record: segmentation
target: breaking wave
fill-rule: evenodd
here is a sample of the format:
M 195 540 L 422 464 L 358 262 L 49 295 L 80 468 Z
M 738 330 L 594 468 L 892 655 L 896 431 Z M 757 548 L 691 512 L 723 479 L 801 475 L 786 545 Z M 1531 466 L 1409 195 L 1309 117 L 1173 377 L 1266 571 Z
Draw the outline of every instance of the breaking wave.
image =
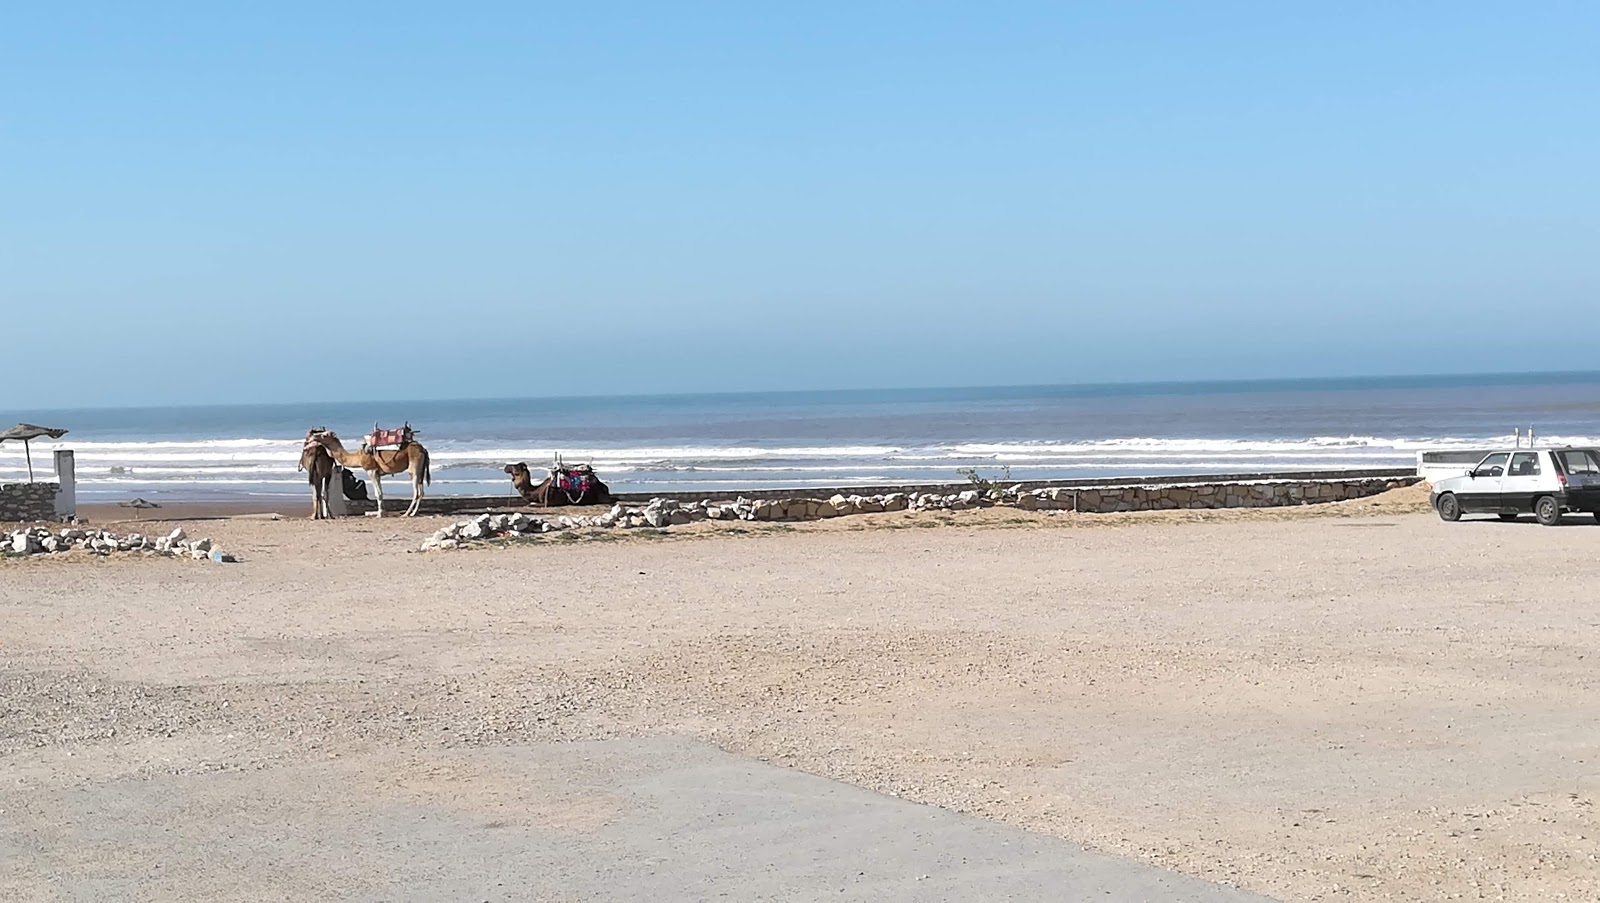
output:
M 1419 449 L 1480 447 L 1486 439 L 1455 437 L 1387 437 L 1354 435 L 1272 439 L 1132 437 L 1071 441 L 958 442 L 903 446 L 876 444 L 761 445 L 752 443 L 561 448 L 543 444 L 429 442 L 438 493 L 493 494 L 509 489 L 502 467 L 519 460 L 535 467 L 551 462 L 558 450 L 567 462 L 591 462 L 607 481 L 631 491 L 712 489 L 957 481 L 957 468 L 974 468 L 984 475 L 1031 479 L 1411 466 Z M 296 471 L 301 440 L 240 437 L 174 441 L 72 441 L 32 443 L 35 471 L 48 478 L 53 448 L 73 448 L 80 491 L 87 497 L 146 495 L 151 496 L 302 494 L 306 479 Z M 22 448 L 0 445 L 0 481 L 27 478 Z M 1582 436 L 1541 437 L 1551 444 L 1596 445 L 1600 440 Z

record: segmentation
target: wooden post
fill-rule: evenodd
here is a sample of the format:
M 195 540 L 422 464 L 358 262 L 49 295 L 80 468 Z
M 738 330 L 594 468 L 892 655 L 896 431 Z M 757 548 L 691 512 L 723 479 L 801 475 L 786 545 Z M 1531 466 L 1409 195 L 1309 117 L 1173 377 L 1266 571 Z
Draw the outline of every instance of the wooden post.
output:
M 31 460 L 31 446 L 29 440 L 24 438 L 25 454 L 30 483 L 34 482 L 34 475 Z

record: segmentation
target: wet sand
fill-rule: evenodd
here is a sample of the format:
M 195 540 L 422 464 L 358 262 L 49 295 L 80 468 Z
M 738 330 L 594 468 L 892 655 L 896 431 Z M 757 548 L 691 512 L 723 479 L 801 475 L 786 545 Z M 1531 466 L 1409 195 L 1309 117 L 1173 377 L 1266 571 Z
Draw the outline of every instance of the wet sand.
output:
M 360 756 L 372 761 L 541 740 L 677 735 L 842 781 L 1014 825 L 1286 899 L 1600 899 L 1600 769 L 1599 622 L 1592 600 L 1600 526 L 1438 522 L 1409 494 L 1313 509 L 1080 516 L 995 510 L 949 515 L 879 515 L 800 525 L 697 525 L 671 536 L 531 543 L 425 555 L 412 551 L 442 520 L 223 520 L 184 524 L 245 557 L 235 567 L 176 560 L 79 557 L 0 562 L 0 608 L 8 619 L 0 678 L 0 807 L 42 835 L 59 835 L 63 816 L 39 804 L 50 794 L 154 775 L 301 768 Z M 368 778 L 456 806 L 493 808 L 446 774 L 406 769 Z M 36 897 L 50 886 L 40 868 L 16 860 L 0 868 L 0 896 Z

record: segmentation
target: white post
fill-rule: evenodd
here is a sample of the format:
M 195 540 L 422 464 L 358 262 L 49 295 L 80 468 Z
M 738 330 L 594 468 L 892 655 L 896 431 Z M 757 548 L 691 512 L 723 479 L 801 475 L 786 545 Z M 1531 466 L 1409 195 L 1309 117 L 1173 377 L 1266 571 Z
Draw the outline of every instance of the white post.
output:
M 346 501 L 343 488 L 344 469 L 339 466 L 335 466 L 326 497 L 328 509 L 328 514 L 332 517 L 342 517 L 347 515 Z
M 55 450 L 54 455 L 55 471 L 59 487 L 55 502 L 55 512 L 59 518 L 76 516 L 75 478 L 75 465 L 74 452 L 70 450 Z

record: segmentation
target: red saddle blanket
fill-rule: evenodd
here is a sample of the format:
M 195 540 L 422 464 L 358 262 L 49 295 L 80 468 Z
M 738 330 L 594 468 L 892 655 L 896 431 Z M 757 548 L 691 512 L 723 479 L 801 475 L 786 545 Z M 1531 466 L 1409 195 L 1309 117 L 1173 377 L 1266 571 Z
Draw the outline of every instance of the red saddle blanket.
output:
M 592 486 L 593 474 L 591 470 L 573 468 L 555 473 L 555 481 L 558 488 L 572 496 L 580 496 L 588 492 Z
M 413 438 L 413 430 L 407 425 L 401 428 L 393 429 L 382 429 L 376 428 L 365 439 L 365 443 L 368 448 L 398 447 L 411 442 Z

